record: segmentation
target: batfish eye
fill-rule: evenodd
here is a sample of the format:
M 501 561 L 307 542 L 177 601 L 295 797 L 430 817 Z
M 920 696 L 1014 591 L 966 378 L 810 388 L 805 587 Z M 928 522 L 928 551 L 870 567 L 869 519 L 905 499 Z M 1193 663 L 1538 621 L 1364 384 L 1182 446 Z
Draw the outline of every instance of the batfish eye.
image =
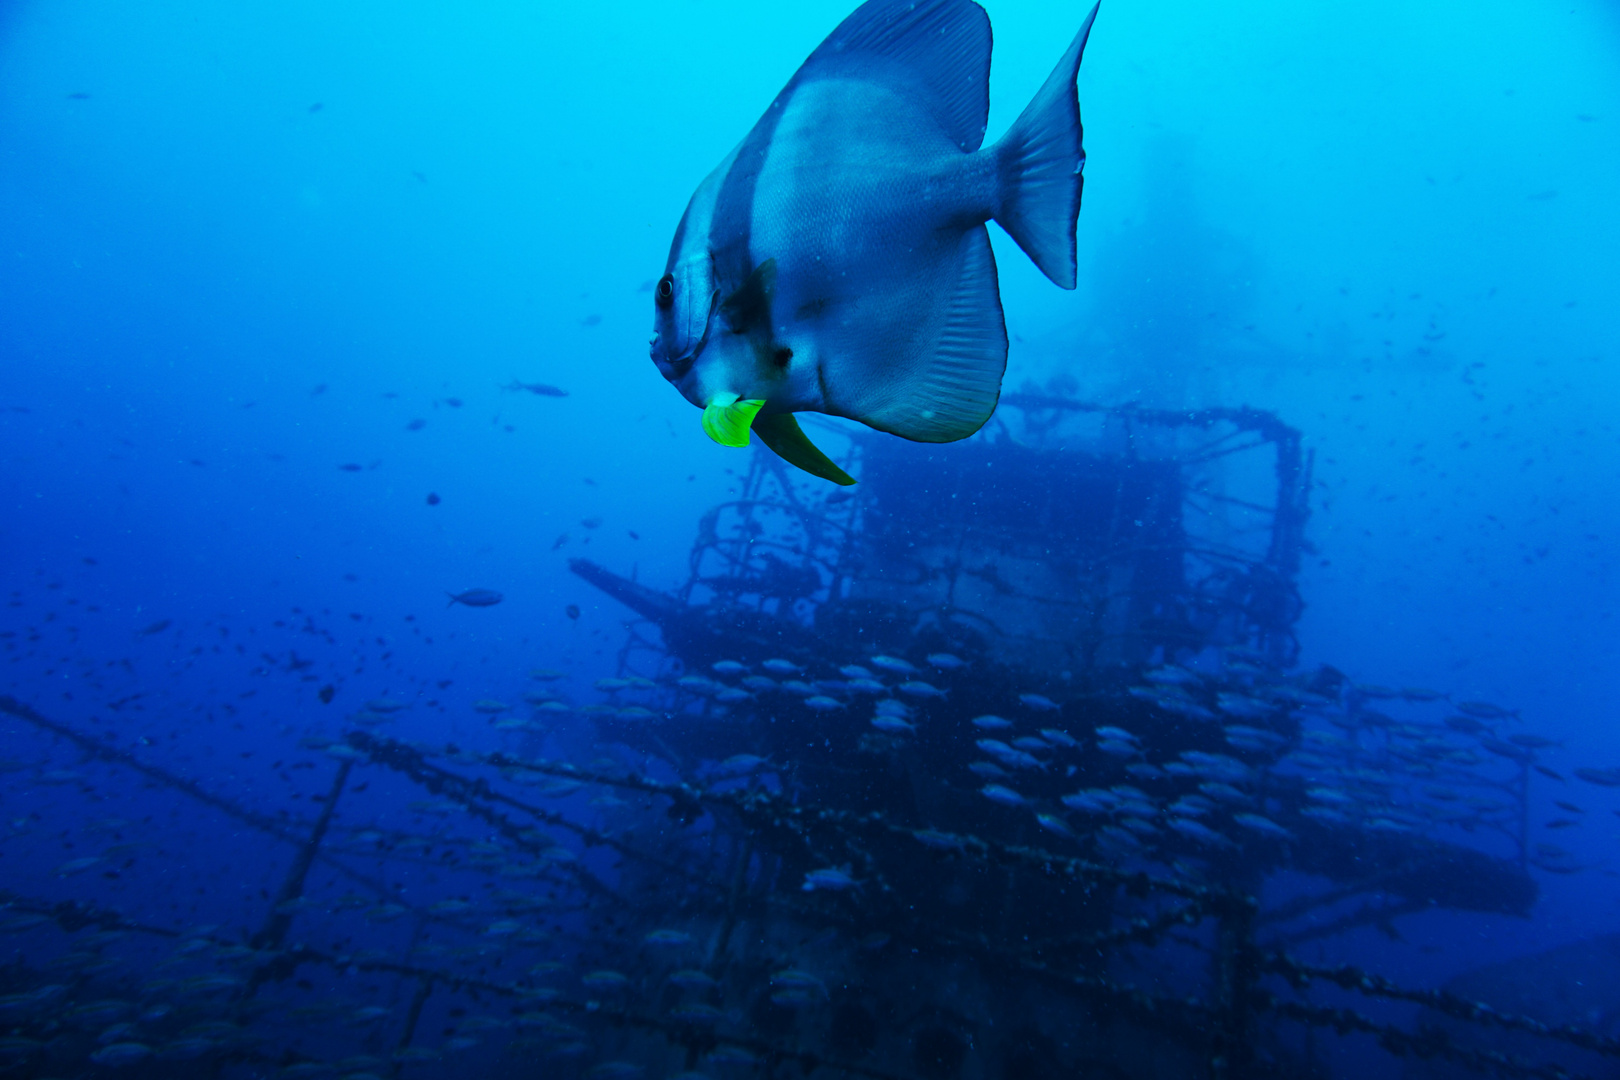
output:
M 669 308 L 673 301 L 673 276 L 667 273 L 658 281 L 655 291 L 655 302 L 659 308 Z

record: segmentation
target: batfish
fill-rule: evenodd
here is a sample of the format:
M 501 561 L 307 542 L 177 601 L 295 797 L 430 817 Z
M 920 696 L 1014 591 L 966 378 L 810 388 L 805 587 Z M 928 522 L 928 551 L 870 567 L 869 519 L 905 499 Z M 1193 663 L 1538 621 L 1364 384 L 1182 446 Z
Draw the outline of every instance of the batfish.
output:
M 703 412 L 704 431 L 723 445 L 746 446 L 752 429 L 771 450 L 801 469 L 843 485 L 855 482 L 805 437 L 793 414 L 815 412 L 845 417 L 912 441 L 950 442 L 972 435 L 993 415 L 1009 350 L 987 222 L 996 220 L 1055 285 L 1076 287 L 1076 229 L 1085 160 L 1076 78 L 1096 7 L 1029 106 L 999 141 L 984 148 L 992 29 L 984 9 L 969 0 L 870 0 L 855 11 L 813 52 L 745 138 L 697 188 L 676 230 L 664 274 L 654 288 L 655 326 L 650 353 L 663 376 Z

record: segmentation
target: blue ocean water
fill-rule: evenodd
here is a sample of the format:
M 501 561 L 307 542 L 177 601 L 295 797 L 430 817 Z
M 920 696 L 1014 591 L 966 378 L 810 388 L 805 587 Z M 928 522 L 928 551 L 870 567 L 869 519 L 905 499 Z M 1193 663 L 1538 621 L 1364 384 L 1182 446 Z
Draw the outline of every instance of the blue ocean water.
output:
M 655 282 L 686 201 L 851 4 L 756 5 L 704 0 L 628 5 L 58 5 L 14 0 L 0 10 L 0 613 L 1 889 L 7 923 L 0 1064 L 18 1076 L 531 1075 L 758 1075 L 832 1061 L 878 1076 L 1037 1076 L 1085 1066 L 1132 1076 L 1177 1074 L 1144 1050 L 1104 1055 L 1040 985 L 1042 1058 L 1001 1050 L 982 983 L 963 977 L 950 1021 L 934 987 L 856 994 L 860 964 L 911 944 L 867 907 L 880 891 L 932 888 L 921 870 L 829 900 L 852 960 L 814 936 L 731 945 L 708 892 L 683 893 L 582 828 L 642 850 L 695 843 L 759 894 L 815 905 L 798 861 L 766 866 L 770 843 L 718 808 L 680 834 L 669 797 L 603 783 L 549 794 L 548 814 L 508 833 L 466 808 L 504 780 L 530 796 L 546 786 L 477 754 L 525 754 L 600 774 L 792 794 L 816 750 L 718 776 L 722 750 L 663 753 L 575 711 L 547 726 L 543 703 L 626 705 L 621 654 L 631 610 L 569 569 L 580 558 L 664 594 L 683 588 L 706 513 L 744 493 L 762 450 L 717 447 L 645 356 Z M 1575 776 L 1616 767 L 1618 431 L 1620 18 L 1613 5 L 1109 3 L 1099 13 L 1078 83 L 1088 151 L 1076 291 L 1058 290 L 993 227 L 1010 347 L 1006 387 L 1173 414 L 1245 406 L 1274 413 L 1313 455 L 1290 680 L 1330 665 L 1354 686 L 1420 687 L 1518 713 L 1492 730 L 1547 740 L 1529 761 L 1480 759 L 1530 777 L 1524 826 L 1443 836 L 1520 868 L 1537 892 L 1526 911 L 1404 910 L 1300 947 L 1315 964 L 1356 963 L 1415 988 L 1615 933 L 1619 789 Z M 990 139 L 1018 116 L 1085 15 L 1079 5 L 994 2 Z M 1327 1030 L 1310 1046 L 1286 1027 L 1244 1069 L 1397 1076 L 1415 1060 Z M 290 927 L 272 934 L 273 909 L 341 767 L 347 785 Z M 497 785 L 448 796 L 351 733 L 433 749 L 429 765 Z M 667 968 L 708 970 L 722 1019 L 673 1019 Z M 1205 976 L 1205 957 L 1169 950 L 1126 981 L 1179 994 Z M 987 432 L 904 460 L 918 486 L 1000 437 Z M 1278 905 L 1314 886 L 1286 861 L 1237 884 Z M 1618 990 L 1546 1019 L 1616 1035 Z M 514 855 L 525 828 L 566 849 L 533 875 Z M 985 687 L 972 667 L 932 679 L 965 701 Z M 1382 1021 L 1411 1023 L 1415 1003 L 1349 1001 Z M 255 975 L 297 943 L 322 952 L 294 971 Z M 833 1037 L 846 1005 L 872 1018 L 873 1038 Z M 608 904 L 563 872 L 572 858 L 618 897 Z M 1085 706 L 1035 684 L 1059 698 L 1070 734 L 1088 736 Z M 678 735 L 693 706 L 648 701 Z M 546 897 L 547 913 L 490 897 L 503 890 Z M 500 592 L 493 607 L 447 603 L 468 588 Z M 1080 845 L 1074 851 L 1136 871 L 1148 863 Z M 938 1030 L 970 1047 L 959 1060 L 927 1040 Z M 851 638 L 838 662 L 870 664 L 871 648 Z M 1371 880 L 1355 902 L 1400 906 Z M 580 978 L 622 968 L 629 991 Z M 1179 658 L 1162 649 L 1130 674 Z

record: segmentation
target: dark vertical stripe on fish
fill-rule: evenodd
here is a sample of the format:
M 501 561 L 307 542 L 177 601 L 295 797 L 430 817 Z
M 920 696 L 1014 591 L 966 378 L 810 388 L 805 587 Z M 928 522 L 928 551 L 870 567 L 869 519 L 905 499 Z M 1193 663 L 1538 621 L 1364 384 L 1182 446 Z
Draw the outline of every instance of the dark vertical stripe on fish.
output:
M 745 140 L 723 181 L 711 217 L 709 239 L 709 249 L 715 260 L 716 282 L 722 293 L 722 299 L 727 298 L 746 281 L 755 268 L 755 261 L 750 250 L 751 227 L 755 189 L 778 124 L 794 90 L 791 83 L 776 99 Z

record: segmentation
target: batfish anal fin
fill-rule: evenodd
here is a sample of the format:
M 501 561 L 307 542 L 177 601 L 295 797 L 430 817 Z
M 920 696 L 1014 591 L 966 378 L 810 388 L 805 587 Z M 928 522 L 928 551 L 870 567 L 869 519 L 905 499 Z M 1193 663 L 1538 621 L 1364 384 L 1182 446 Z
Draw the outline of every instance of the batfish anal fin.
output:
M 704 409 L 702 423 L 705 432 L 716 442 L 723 446 L 742 447 L 748 446 L 750 427 L 759 411 L 765 403 L 762 399 L 739 400 L 735 394 L 719 394 L 714 397 Z
M 855 485 L 856 481 L 840 468 L 808 439 L 791 413 L 778 413 L 757 417 L 753 429 L 763 443 L 788 463 L 808 473 L 843 486 Z
M 941 267 L 942 304 L 936 309 L 934 335 L 912 357 L 839 356 L 824 362 L 833 412 L 916 442 L 951 442 L 973 435 L 994 413 L 1007 360 L 1008 342 L 1000 299 L 996 267 L 987 230 L 981 225 L 966 231 L 954 258 Z
M 988 79 L 991 55 L 991 32 L 988 14 L 973 0 L 869 0 L 844 20 L 808 58 L 795 79 L 829 76 L 852 76 L 879 82 L 923 97 L 947 134 L 963 151 L 976 151 L 982 143 L 989 109 Z
M 743 333 L 759 325 L 769 326 L 772 301 L 774 297 L 777 269 L 776 260 L 770 257 L 758 265 L 740 287 L 720 304 L 719 311 L 728 329 L 735 333 Z

